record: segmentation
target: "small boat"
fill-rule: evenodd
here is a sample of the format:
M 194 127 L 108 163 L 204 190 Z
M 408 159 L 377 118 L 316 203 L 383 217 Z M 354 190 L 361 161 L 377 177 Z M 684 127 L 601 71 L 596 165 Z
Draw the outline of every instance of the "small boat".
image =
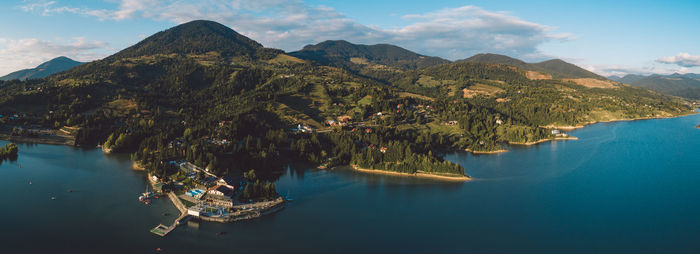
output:
M 56 198 L 52 196 L 51 199 L 52 200 L 56 200 Z
M 146 188 L 146 192 L 142 193 L 139 197 L 139 201 L 143 202 L 148 201 L 150 204 L 150 198 L 152 198 L 156 197 L 154 193 L 148 191 L 148 185 Z
M 29 185 L 32 185 L 32 183 L 33 182 L 29 181 Z

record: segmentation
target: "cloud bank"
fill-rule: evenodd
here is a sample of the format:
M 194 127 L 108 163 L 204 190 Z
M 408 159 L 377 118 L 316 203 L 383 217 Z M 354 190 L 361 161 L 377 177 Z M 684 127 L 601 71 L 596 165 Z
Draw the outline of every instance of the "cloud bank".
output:
M 669 64 L 673 64 L 689 68 L 692 67 L 696 67 L 700 66 L 700 56 L 694 56 L 687 53 L 679 53 L 679 54 L 675 56 L 663 57 L 656 60 L 657 62 L 662 63 Z
M 99 51 L 107 48 L 107 43 L 96 41 L 90 41 L 83 37 L 79 37 L 67 42 L 61 43 L 35 39 L 31 38 L 25 39 L 12 39 L 0 38 L 0 75 L 4 75 L 22 69 L 29 68 L 33 68 L 46 61 L 59 56 L 68 56 L 78 61 L 89 61 L 104 56 Z
M 124 20 L 141 18 L 178 23 L 199 19 L 213 20 L 222 23 L 268 47 L 280 48 L 289 51 L 297 50 L 308 44 L 312 44 L 327 40 L 343 39 L 356 43 L 368 44 L 385 43 L 395 44 L 426 55 L 433 55 L 451 59 L 462 59 L 478 53 L 490 52 L 505 54 L 520 58 L 531 59 L 541 58 L 543 54 L 537 49 L 540 44 L 550 41 L 563 41 L 571 39 L 573 35 L 553 33 L 554 28 L 524 20 L 504 12 L 491 12 L 475 6 L 466 6 L 455 8 L 449 8 L 427 13 L 406 15 L 402 17 L 409 24 L 395 29 L 386 29 L 363 24 L 351 19 L 331 8 L 323 6 L 310 6 L 299 0 L 234 0 L 226 1 L 204 0 L 117 0 L 113 8 L 99 9 L 81 8 L 63 5 L 56 1 L 28 1 L 20 8 L 25 11 L 42 15 L 52 15 L 69 13 L 92 17 L 102 20 Z

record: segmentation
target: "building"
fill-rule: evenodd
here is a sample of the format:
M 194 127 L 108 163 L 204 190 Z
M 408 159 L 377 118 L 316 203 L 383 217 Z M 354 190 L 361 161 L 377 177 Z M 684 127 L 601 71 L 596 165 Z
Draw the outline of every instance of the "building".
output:
M 194 217 L 199 217 L 201 212 L 202 208 L 201 206 L 193 206 L 189 208 L 188 207 L 187 214 L 189 215 L 196 216 Z
M 210 188 L 207 192 L 208 194 L 220 196 L 224 196 L 229 197 L 233 195 L 233 193 L 234 189 L 224 185 L 217 185 L 215 186 Z
M 211 195 L 207 195 L 205 201 L 211 205 L 216 206 L 228 208 L 232 208 L 233 206 L 233 202 L 232 198 L 224 196 Z

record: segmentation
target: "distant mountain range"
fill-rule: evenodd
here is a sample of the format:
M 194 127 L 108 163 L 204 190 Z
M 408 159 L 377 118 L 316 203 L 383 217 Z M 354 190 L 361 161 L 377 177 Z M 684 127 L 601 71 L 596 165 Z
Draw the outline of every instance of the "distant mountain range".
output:
M 613 76 L 608 77 L 609 79 L 620 82 L 656 91 L 662 93 L 682 97 L 693 99 L 700 99 L 700 74 L 681 74 L 676 73 L 669 75 L 657 75 L 657 74 L 646 76 L 642 75 L 630 74 L 623 77 Z
M 10 80 L 17 79 L 21 80 L 42 78 L 56 73 L 64 71 L 83 64 L 82 62 L 75 61 L 67 57 L 61 56 L 48 61 L 36 67 L 36 68 L 20 70 L 1 77 L 0 76 L 0 80 Z

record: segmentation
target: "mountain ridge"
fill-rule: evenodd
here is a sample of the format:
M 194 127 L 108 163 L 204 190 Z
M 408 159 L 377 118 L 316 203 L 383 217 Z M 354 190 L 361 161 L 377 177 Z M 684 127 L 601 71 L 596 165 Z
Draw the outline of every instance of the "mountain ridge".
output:
M 692 99 L 700 99 L 700 74 L 694 74 L 692 73 L 684 74 L 675 73 L 668 75 L 655 74 L 644 76 L 645 75 L 629 74 L 622 77 L 610 77 L 611 79 L 634 86 L 652 90 L 660 93 L 687 98 Z
M 68 70 L 74 67 L 84 64 L 83 62 L 79 62 L 64 56 L 60 56 L 52 59 L 41 64 L 34 68 L 26 69 L 21 70 L 10 73 L 4 76 L 0 77 L 0 80 L 8 80 L 17 79 L 21 80 L 43 78 L 56 73 Z
M 370 63 L 384 65 L 401 68 L 414 69 L 449 63 L 450 61 L 437 57 L 422 55 L 395 45 L 387 44 L 376 44 L 372 45 L 356 44 L 343 40 L 328 40 L 314 45 L 306 45 L 300 50 L 288 53 L 290 55 L 303 59 L 314 61 L 324 65 L 345 66 L 356 64 L 360 65 Z
M 552 59 L 536 63 L 528 63 L 518 59 L 503 55 L 490 53 L 482 53 L 459 61 L 498 64 L 510 65 L 526 71 L 533 71 L 552 75 L 553 78 L 562 79 L 590 78 L 604 80 L 606 78 L 560 59 Z

